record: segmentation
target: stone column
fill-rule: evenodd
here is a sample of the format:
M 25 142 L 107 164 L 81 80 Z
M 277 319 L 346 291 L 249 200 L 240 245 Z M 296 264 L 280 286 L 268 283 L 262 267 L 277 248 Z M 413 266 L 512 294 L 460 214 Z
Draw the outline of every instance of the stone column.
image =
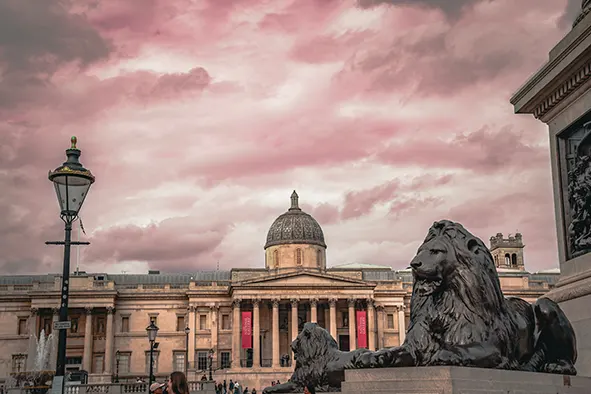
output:
M 371 352 L 376 350 L 375 339 L 375 324 L 374 301 L 370 297 L 367 301 L 367 321 L 368 343 L 368 348 Z
M 333 298 L 329 299 L 329 308 L 330 322 L 329 327 L 331 336 L 338 342 L 337 333 L 336 309 L 336 304 L 338 300 L 336 298 Z
M 377 348 L 380 349 L 384 348 L 384 308 L 382 305 L 378 305 L 377 307 L 376 305 L 377 313 L 377 335 L 378 341 Z
M 28 322 L 28 332 L 29 336 L 37 336 L 38 334 L 38 318 L 39 312 L 38 308 L 31 308 L 30 312 L 30 316 Z
M 92 325 L 92 307 L 86 307 L 85 310 L 86 314 L 85 321 L 85 335 L 84 339 L 83 362 L 83 369 L 89 373 L 91 373 L 92 357 L 93 334 Z
M 253 334 L 252 332 L 253 338 L 253 368 L 258 368 L 261 366 L 260 353 L 260 311 L 259 309 L 260 299 L 252 299 L 253 309 Z
M 240 350 L 241 342 L 241 337 L 240 324 L 241 326 L 240 317 L 240 299 L 233 299 L 233 308 L 232 331 L 232 363 L 231 367 L 234 369 L 240 368 L 240 356 L 241 348 Z
M 400 345 L 404 344 L 406 331 L 405 316 L 405 306 L 401 304 L 398 308 L 398 324 L 399 331 Z
M 273 299 L 272 302 L 272 349 L 272 364 L 273 368 L 279 368 L 280 366 L 279 331 L 279 299 Z
M 310 300 L 311 310 L 311 316 L 310 321 L 316 323 L 317 323 L 318 320 L 317 315 L 317 311 L 318 301 L 320 301 L 316 298 L 314 298 Z
M 210 308 L 210 326 L 211 344 L 211 348 L 214 349 L 214 359 L 216 359 L 217 355 L 218 342 L 219 322 L 219 306 L 213 304 Z
M 298 304 L 299 300 L 297 299 L 292 299 L 290 300 L 291 304 L 291 313 L 292 317 L 291 318 L 292 322 L 291 329 L 292 329 L 291 336 L 291 341 L 295 340 L 297 337 L 299 333 L 298 308 Z
M 356 345 L 356 320 L 355 311 L 356 299 L 348 299 L 349 331 L 349 335 L 350 351 L 356 350 L 357 346 Z
M 329 330 L 330 320 L 329 309 L 325 306 L 323 307 L 324 319 L 324 328 L 327 330 Z
M 51 332 L 53 332 L 51 347 L 51 353 L 50 351 L 51 358 L 49 362 L 50 368 L 52 368 L 57 365 L 58 342 L 59 336 L 59 331 Z M 52 308 L 52 322 L 56 322 L 59 321 L 59 307 L 54 307 L 56 308 Z
M 30 315 L 27 324 L 28 335 L 29 335 L 28 349 L 34 348 L 35 344 L 35 340 L 37 336 L 39 331 L 38 326 L 38 316 L 39 312 L 38 308 L 30 308 Z M 35 361 L 33 357 L 28 357 L 26 361 L 26 370 L 30 371 L 34 369 L 34 361 Z M 56 364 L 49 366 L 53 368 L 57 365 Z
M 188 324 L 190 332 L 189 331 L 188 346 L 188 350 L 187 352 L 189 369 L 196 369 L 195 360 L 195 349 L 196 327 L 196 308 L 193 304 L 188 307 L 189 316 L 188 314 Z
M 114 341 L 114 328 L 113 323 L 115 308 L 110 306 L 107 309 L 106 336 L 105 343 L 104 366 L 104 374 L 108 375 L 112 373 L 113 355 Z

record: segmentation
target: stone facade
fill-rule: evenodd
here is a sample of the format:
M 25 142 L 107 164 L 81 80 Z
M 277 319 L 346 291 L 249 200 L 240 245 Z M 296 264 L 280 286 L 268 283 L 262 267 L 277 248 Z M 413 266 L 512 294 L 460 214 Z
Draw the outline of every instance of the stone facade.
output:
M 163 378 L 174 370 L 184 370 L 186 360 L 190 380 L 199 380 L 208 366 L 208 357 L 212 349 L 215 380 L 231 379 L 258 389 L 270 384 L 272 380 L 286 381 L 292 370 L 290 344 L 305 322 L 314 321 L 329 330 L 343 351 L 357 348 L 356 311 L 365 311 L 367 318 L 367 348 L 374 349 L 399 345 L 403 341 L 409 316 L 412 275 L 409 270 L 395 271 L 389 267 L 367 264 L 348 264 L 325 269 L 326 260 L 318 261 L 314 252 L 326 250 L 317 239 L 310 245 L 275 239 L 267 249 L 284 248 L 278 268 L 245 269 L 179 274 L 166 274 L 155 271 L 142 275 L 127 274 L 77 273 L 71 276 L 69 319 L 73 327 L 68 330 L 67 353 L 67 370 L 88 370 L 90 382 L 128 381 L 148 374 L 149 346 L 146 329 L 152 319 L 159 328 L 155 375 Z M 60 292 L 60 275 L 0 276 L 0 380 L 26 367 L 31 334 L 52 333 L 52 321 L 56 321 Z M 520 269 L 502 267 L 498 269 L 504 295 L 520 297 L 532 302 L 552 288 L 559 274 L 554 271 L 532 274 Z M 252 344 L 242 344 L 242 312 L 250 312 L 252 321 L 247 330 L 252 332 Z M 297 258 L 297 250 L 303 250 L 301 265 Z
M 558 302 L 572 323 L 577 336 L 578 356 L 576 366 L 578 373 L 584 376 L 591 376 L 591 256 L 591 162 L 591 18 L 591 2 L 584 0 L 581 12 L 572 29 L 550 52 L 549 60 L 510 98 L 516 113 L 532 115 L 549 126 L 549 133 L 559 257 L 561 277 L 555 288 L 548 296 Z
M 496 236 L 490 237 L 490 250 L 497 268 L 510 268 L 522 270 L 525 270 L 524 263 L 524 257 L 523 250 L 525 246 L 522 239 L 522 234 L 518 233 L 514 235 L 510 235 L 506 238 L 503 238 L 503 233 L 497 233 Z

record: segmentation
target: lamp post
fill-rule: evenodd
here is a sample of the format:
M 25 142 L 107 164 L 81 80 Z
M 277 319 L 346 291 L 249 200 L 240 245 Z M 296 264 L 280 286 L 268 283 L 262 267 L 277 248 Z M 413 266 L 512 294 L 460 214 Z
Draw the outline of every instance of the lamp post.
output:
M 119 383 L 119 372 L 120 356 L 120 352 L 118 349 L 116 352 L 116 371 L 115 380 L 114 378 L 115 383 Z
M 59 322 L 62 326 L 58 328 L 59 332 L 58 343 L 58 353 L 55 378 L 52 387 L 52 392 L 63 393 L 65 372 L 68 310 L 70 264 L 70 253 L 71 245 L 88 245 L 88 242 L 71 241 L 72 223 L 78 218 L 78 214 L 89 190 L 95 179 L 91 172 L 82 166 L 79 160 L 81 152 L 76 146 L 77 138 L 72 136 L 70 149 L 66 150 L 67 161 L 47 175 L 49 179 L 54 185 L 61 211 L 60 216 L 65 225 L 65 236 L 64 241 L 47 241 L 46 245 L 64 245 L 64 256 L 59 317 Z
M 146 328 L 147 333 L 150 344 L 150 361 L 149 374 L 149 378 L 148 391 L 153 381 L 153 356 L 154 346 L 157 335 L 159 329 L 154 323 L 154 321 L 151 321 L 150 325 Z
M 215 350 L 211 349 L 209 351 L 209 380 L 210 382 L 213 381 L 212 370 L 213 359 L 214 351 Z
M 186 335 L 186 342 L 185 361 L 185 375 L 187 376 L 188 374 L 188 370 L 189 366 L 188 362 L 189 346 L 189 339 L 190 329 L 187 325 L 184 330 L 184 331 Z

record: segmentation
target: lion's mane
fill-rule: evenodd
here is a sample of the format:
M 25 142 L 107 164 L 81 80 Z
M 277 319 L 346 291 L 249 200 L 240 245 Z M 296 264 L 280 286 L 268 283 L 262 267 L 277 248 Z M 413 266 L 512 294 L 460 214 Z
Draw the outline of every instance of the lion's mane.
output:
M 303 390 L 304 386 L 312 384 L 318 392 L 331 392 L 340 391 L 341 384 L 344 379 L 344 370 L 353 367 L 358 356 L 370 351 L 366 349 L 360 349 L 350 352 L 343 352 L 338 349 L 338 344 L 328 331 L 322 328 L 316 323 L 308 322 L 291 345 L 296 363 L 294 371 L 288 382 L 263 389 L 265 393 L 283 393 Z
M 296 361 L 296 365 L 294 371 L 290 380 L 302 386 L 311 383 L 318 387 L 330 386 L 326 375 L 327 371 L 327 364 L 336 358 L 341 353 L 338 348 L 338 344 L 327 331 L 321 328 L 317 324 L 311 323 L 306 323 L 298 336 L 292 345 Z
M 442 289 L 427 296 L 421 295 L 417 290 L 418 282 L 415 277 L 411 299 L 410 322 L 404 346 L 410 350 L 418 365 L 437 365 L 437 353 L 449 344 L 485 344 L 496 347 L 499 352 L 499 364 L 487 367 L 510 369 L 517 369 L 519 364 L 510 360 L 515 360 L 516 344 L 522 326 L 527 327 L 535 320 L 532 312 L 517 316 L 510 305 L 513 301 L 506 300 L 503 295 L 493 259 L 488 249 L 481 240 L 470 233 L 462 225 L 445 220 L 434 223 L 422 245 L 435 241 L 440 245 L 444 244 L 447 251 L 446 263 L 448 268 L 441 284 Z M 520 300 L 515 302 L 517 309 L 528 309 L 524 306 Z M 519 319 L 529 320 L 521 325 Z

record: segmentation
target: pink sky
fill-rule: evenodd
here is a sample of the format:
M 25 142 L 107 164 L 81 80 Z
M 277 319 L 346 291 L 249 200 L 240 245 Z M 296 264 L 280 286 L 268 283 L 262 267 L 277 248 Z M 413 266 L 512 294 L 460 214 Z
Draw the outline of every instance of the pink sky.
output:
M 217 269 L 264 266 L 263 247 L 269 225 L 288 208 L 292 189 L 299 191 L 301 207 L 319 221 L 326 236 L 328 265 L 358 262 L 389 265 L 398 270 L 406 267 L 433 221 L 445 218 L 458 221 L 487 242 L 493 233 L 524 233 L 526 268 L 532 271 L 558 266 L 547 132 L 545 125 L 529 116 L 514 115 L 508 98 L 547 58 L 549 51 L 567 32 L 581 1 L 553 0 L 151 0 L 102 1 L 10 0 L 0 2 L 0 265 L 2 273 L 61 272 L 63 248 L 43 244 L 45 240 L 63 240 L 63 226 L 47 171 L 64 161 L 71 134 L 78 137 L 82 163 L 98 178 L 80 212 L 91 246 L 81 249 L 80 269 L 95 272 L 146 272 L 148 268 L 172 272 Z

